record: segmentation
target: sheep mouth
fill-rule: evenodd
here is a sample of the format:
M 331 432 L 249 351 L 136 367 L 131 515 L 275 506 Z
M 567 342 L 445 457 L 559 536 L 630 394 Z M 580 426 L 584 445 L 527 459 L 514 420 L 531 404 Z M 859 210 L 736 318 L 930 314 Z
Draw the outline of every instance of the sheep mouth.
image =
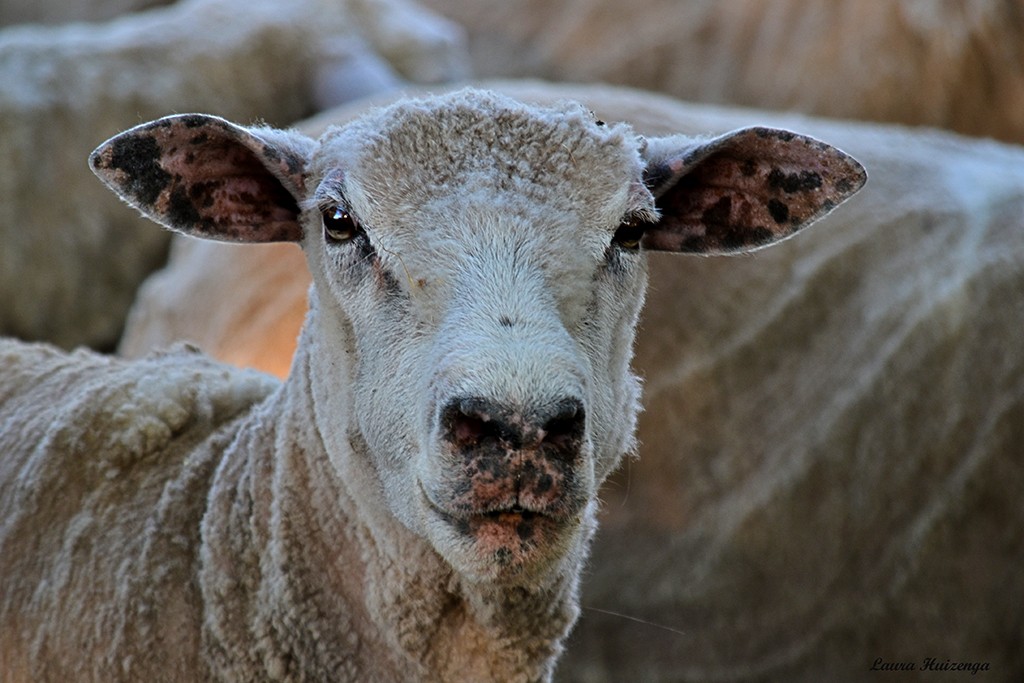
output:
M 516 573 L 528 567 L 544 566 L 561 554 L 559 549 L 563 546 L 562 538 L 570 531 L 570 525 L 542 513 L 512 507 L 505 509 L 476 514 L 463 518 L 449 518 L 451 527 L 458 536 L 470 542 L 478 559 L 502 573 L 509 571 Z
M 556 517 L 543 511 L 529 509 L 519 504 L 493 509 L 479 511 L 467 510 L 449 510 L 437 504 L 424 492 L 423 494 L 429 508 L 438 516 L 447 523 L 461 530 L 476 524 L 485 523 L 509 524 L 530 523 L 541 520 L 559 521 Z
M 435 503 L 421 486 L 421 494 L 431 512 L 460 536 L 471 539 L 484 550 L 491 548 L 500 555 L 507 555 L 506 550 L 517 556 L 525 555 L 548 543 L 571 526 L 570 519 L 547 511 L 532 509 L 517 503 L 493 509 L 479 510 L 450 510 Z
M 475 535 L 478 530 L 486 526 L 513 527 L 517 530 L 517 535 L 523 536 L 526 530 L 537 524 L 557 523 L 553 518 L 540 512 L 527 510 L 519 506 L 514 506 L 509 508 L 490 511 L 471 515 L 461 523 L 460 527 L 467 527 L 471 535 Z
M 480 513 L 479 516 L 492 519 L 499 519 L 506 516 L 517 516 L 522 519 L 529 520 L 535 517 L 543 515 L 543 513 L 530 510 L 518 505 L 515 505 L 509 508 L 496 510 Z

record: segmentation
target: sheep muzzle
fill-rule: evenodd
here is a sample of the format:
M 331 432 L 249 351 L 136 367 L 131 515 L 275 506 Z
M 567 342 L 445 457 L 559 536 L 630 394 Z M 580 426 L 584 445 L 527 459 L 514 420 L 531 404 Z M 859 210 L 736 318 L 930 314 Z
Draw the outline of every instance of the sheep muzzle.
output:
M 450 401 L 440 414 L 443 445 L 456 469 L 452 498 L 445 507 L 458 515 L 476 515 L 509 512 L 539 513 L 554 517 L 564 517 L 574 506 L 565 496 L 574 487 L 575 471 L 581 456 L 585 427 L 585 411 L 579 398 L 562 398 L 530 413 L 511 409 L 483 398 L 464 398 Z
M 529 411 L 512 408 L 484 398 L 470 397 L 450 400 L 438 412 L 438 433 L 445 471 L 439 482 L 423 492 L 432 511 L 459 537 L 475 545 L 477 552 L 498 567 L 521 566 L 559 552 L 566 533 L 573 533 L 587 500 L 580 471 L 585 461 L 586 412 L 582 401 L 572 396 L 549 401 Z

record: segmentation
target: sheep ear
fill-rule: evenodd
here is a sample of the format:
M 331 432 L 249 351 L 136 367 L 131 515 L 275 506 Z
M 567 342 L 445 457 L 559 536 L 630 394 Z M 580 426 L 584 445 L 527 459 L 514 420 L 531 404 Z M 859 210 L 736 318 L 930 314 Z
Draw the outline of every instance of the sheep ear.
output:
M 299 205 L 304 196 L 303 173 L 313 142 L 301 135 L 268 129 L 246 129 L 214 116 L 192 114 L 171 116 L 130 129 L 101 144 L 90 156 L 90 167 L 114 192 L 154 221 L 181 233 L 215 240 L 245 242 L 300 241 Z
M 645 181 L 656 200 L 662 218 L 648 228 L 641 243 L 647 249 L 707 254 L 726 254 L 753 251 L 786 238 L 826 214 L 860 189 L 866 181 L 866 172 L 856 160 L 825 143 L 787 131 L 749 127 L 686 148 L 672 138 L 648 141 Z

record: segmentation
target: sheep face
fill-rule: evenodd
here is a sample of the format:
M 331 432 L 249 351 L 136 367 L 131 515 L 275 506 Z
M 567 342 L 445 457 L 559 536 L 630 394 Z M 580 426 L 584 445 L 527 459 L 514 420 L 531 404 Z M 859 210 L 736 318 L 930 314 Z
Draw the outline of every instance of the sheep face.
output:
M 391 510 L 409 527 L 426 536 L 451 564 L 474 578 L 492 580 L 537 578 L 577 555 L 589 526 L 597 484 L 631 447 L 639 385 L 628 369 L 633 333 L 645 283 L 645 259 L 617 233 L 624 223 L 654 221 L 654 198 L 642 182 L 643 166 L 634 137 L 625 126 L 600 126 L 580 108 L 545 112 L 480 94 L 396 106 L 326 136 L 312 166 L 312 209 L 304 244 L 315 277 L 318 306 L 350 325 L 356 363 L 352 405 L 356 406 L 359 433 L 378 460 Z
M 429 543 L 469 581 L 540 584 L 579 565 L 593 529 L 598 485 L 632 447 L 639 386 L 629 367 L 634 331 L 647 281 L 643 247 L 702 253 L 746 251 L 782 239 L 834 207 L 864 183 L 863 169 L 847 156 L 821 143 L 786 132 L 751 129 L 699 144 L 685 138 L 641 141 L 624 125 L 606 125 L 576 105 L 544 110 L 470 90 L 427 100 L 403 102 L 326 133 L 318 142 L 268 129 L 243 129 L 213 117 L 177 116 L 134 129 L 105 143 L 92 157 L 93 167 L 106 182 L 145 213 L 174 229 L 200 236 L 247 241 L 290 240 L 302 243 L 314 278 L 307 342 L 316 424 L 340 476 L 371 475 L 388 512 Z

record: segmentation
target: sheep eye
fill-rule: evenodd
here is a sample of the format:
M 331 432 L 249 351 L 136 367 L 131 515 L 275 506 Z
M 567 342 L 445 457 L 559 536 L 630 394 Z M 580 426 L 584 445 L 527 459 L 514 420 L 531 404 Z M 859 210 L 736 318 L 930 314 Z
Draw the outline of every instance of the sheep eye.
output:
M 646 225 L 638 220 L 634 219 L 628 219 L 620 224 L 613 237 L 612 243 L 623 249 L 635 251 L 639 249 L 640 243 L 645 231 Z
M 358 224 L 352 215 L 343 208 L 335 206 L 322 210 L 322 219 L 325 237 L 330 242 L 346 242 L 354 238 L 359 232 Z

